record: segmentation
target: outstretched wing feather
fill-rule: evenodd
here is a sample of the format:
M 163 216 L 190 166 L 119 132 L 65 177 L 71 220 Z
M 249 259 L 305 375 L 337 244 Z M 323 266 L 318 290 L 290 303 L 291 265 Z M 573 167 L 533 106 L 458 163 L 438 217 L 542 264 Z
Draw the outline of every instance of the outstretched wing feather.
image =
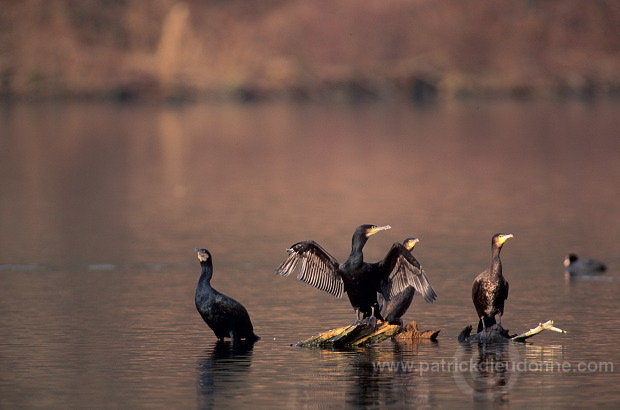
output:
M 286 277 L 296 270 L 297 266 L 300 265 L 297 277 L 300 281 L 307 283 L 336 297 L 341 298 L 344 292 L 344 284 L 338 272 L 339 265 L 338 261 L 314 241 L 305 241 L 294 244 L 289 251 L 289 256 L 280 266 L 275 273 Z
M 409 286 L 412 286 L 417 291 L 421 293 L 427 303 L 431 303 L 437 298 L 437 294 L 432 287 L 423 269 L 413 255 L 400 243 L 394 243 L 392 247 L 386 256 L 379 264 L 383 266 L 383 270 L 389 270 L 389 275 L 383 279 L 382 284 L 381 292 L 386 299 L 391 299 Z
M 283 276 L 289 276 L 296 268 L 298 264 L 299 260 L 299 255 L 291 250 L 289 250 L 289 254 L 286 260 L 280 265 L 276 271 L 276 274 Z
M 413 275 L 413 285 L 416 290 L 421 293 L 427 303 L 432 303 L 437 297 L 436 293 L 432 287 L 423 269 L 421 267 L 418 269 L 416 268 L 408 272 L 409 275 Z

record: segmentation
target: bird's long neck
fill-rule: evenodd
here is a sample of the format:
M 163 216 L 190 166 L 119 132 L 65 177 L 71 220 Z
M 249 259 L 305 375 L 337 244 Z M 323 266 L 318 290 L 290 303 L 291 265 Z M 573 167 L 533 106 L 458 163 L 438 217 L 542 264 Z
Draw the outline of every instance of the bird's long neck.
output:
M 199 281 L 199 286 L 210 288 L 211 286 L 210 281 L 212 277 L 213 272 L 213 268 L 211 260 L 206 261 L 202 261 L 200 262 L 201 268 L 201 275 Z
M 501 247 L 497 246 L 493 246 L 492 253 L 492 259 L 491 270 L 492 274 L 498 276 L 502 276 L 502 266 L 500 257 Z
M 347 260 L 346 264 L 350 268 L 356 268 L 362 265 L 364 261 L 363 260 L 363 254 L 362 250 L 368 239 L 365 235 L 355 235 L 352 240 L 352 247 L 351 252 Z

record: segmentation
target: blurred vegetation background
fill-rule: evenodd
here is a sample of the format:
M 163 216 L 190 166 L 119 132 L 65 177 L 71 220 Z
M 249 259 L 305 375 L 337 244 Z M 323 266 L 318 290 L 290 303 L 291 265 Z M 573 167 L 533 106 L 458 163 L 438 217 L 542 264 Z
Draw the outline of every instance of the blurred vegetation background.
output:
M 346 100 L 403 98 L 417 100 L 466 96 L 555 97 L 591 97 L 620 95 L 620 0 L 490 0 L 474 4 L 460 0 L 268 0 L 258 1 L 236 0 L 21 0 L 0 0 L 0 95 L 4 98 L 40 98 L 65 97 L 128 99 L 244 99 L 342 99 Z

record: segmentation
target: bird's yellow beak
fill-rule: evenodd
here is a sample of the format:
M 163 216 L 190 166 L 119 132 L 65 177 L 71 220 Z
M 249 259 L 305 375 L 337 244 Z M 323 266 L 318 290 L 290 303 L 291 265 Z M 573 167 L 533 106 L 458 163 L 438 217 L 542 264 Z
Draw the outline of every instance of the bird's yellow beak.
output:
M 499 243 L 501 244 L 505 243 L 508 239 L 513 238 L 513 235 L 511 234 L 507 234 L 499 237 Z
M 374 226 L 367 231 L 367 237 L 373 235 L 378 232 L 381 231 L 391 229 L 391 227 L 390 225 L 387 225 L 383 226 Z
M 412 239 L 407 241 L 406 247 L 408 250 L 412 250 L 414 247 L 419 241 L 419 239 L 415 238 L 417 239 Z
M 208 257 L 206 253 L 202 252 L 202 250 L 197 248 L 194 250 L 197 252 L 197 256 L 199 261 L 203 262 L 207 261 Z

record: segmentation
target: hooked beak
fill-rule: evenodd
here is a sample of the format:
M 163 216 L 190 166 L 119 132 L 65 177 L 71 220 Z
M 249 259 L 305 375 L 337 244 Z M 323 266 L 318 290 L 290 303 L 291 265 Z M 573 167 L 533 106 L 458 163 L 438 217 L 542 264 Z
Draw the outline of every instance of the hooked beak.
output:
M 371 236 L 380 231 L 391 229 L 391 227 L 390 225 L 387 225 L 383 226 L 376 226 L 372 228 L 368 231 L 367 236 Z
M 511 234 L 508 234 L 500 236 L 500 244 L 502 244 L 506 242 L 509 239 L 515 237 Z

